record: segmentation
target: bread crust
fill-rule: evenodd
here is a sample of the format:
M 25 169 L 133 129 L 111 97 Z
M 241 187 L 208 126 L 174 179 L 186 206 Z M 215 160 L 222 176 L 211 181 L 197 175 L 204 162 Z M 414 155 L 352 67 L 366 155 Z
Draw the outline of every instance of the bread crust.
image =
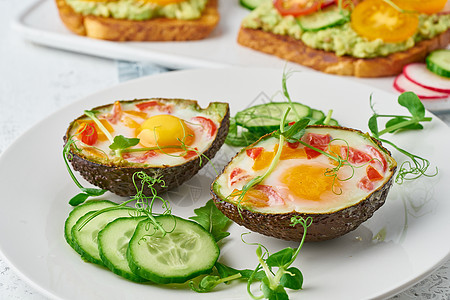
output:
M 140 21 L 121 19 L 108 18 L 89 15 L 85 16 L 76 12 L 67 4 L 65 0 L 55 0 L 62 21 L 68 29 L 76 34 L 98 39 L 114 41 L 183 41 L 204 39 L 211 33 L 218 23 L 220 18 L 218 11 L 218 0 L 209 0 L 205 9 L 200 18 L 195 20 L 183 20 L 164 18 L 158 18 Z
M 402 72 L 403 67 L 407 64 L 414 62 L 424 62 L 428 53 L 436 49 L 447 47 L 450 42 L 450 30 L 449 30 L 431 39 L 422 41 L 418 43 L 413 47 L 405 51 L 393 53 L 385 57 L 367 58 L 357 58 L 349 56 L 337 56 L 335 53 L 309 47 L 301 41 L 288 36 L 279 35 L 261 30 L 241 27 L 239 32 L 237 41 L 241 45 L 269 54 L 277 56 L 283 59 L 303 65 L 325 73 L 359 77 L 384 77 L 397 75 Z

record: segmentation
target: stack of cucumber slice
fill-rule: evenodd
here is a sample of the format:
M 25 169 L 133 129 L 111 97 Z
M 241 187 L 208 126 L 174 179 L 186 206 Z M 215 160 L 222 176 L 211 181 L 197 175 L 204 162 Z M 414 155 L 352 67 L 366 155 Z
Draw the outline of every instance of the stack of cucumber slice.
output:
M 326 125 L 339 126 L 338 122 L 334 119 L 326 120 L 326 114 L 320 110 L 312 108 L 304 104 L 296 102 L 271 102 L 269 103 L 252 106 L 237 113 L 231 120 L 230 128 L 226 143 L 233 146 L 247 146 L 254 142 L 262 136 L 279 129 L 281 120 L 287 109 L 291 108 L 286 120 L 286 126 L 293 122 L 306 118 L 310 120 L 309 125 L 328 123 Z
M 155 227 L 148 216 L 141 215 L 136 209 L 124 206 L 120 206 L 110 201 L 103 200 L 99 201 L 91 200 L 77 207 L 70 213 L 65 223 L 65 238 L 69 245 L 81 255 L 83 259 L 106 267 L 116 274 L 133 281 L 138 282 L 150 281 L 163 284 L 172 283 L 182 283 L 199 275 L 210 273 L 219 256 L 219 249 L 212 235 L 197 223 L 171 215 L 162 215 L 154 217 L 157 223 L 168 231 L 164 234 Z

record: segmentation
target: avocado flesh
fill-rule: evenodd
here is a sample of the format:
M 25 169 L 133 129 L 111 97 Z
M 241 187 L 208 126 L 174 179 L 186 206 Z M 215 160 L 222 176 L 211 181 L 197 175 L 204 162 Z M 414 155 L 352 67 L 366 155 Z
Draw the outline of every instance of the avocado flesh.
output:
M 313 220 L 312 225 L 308 228 L 305 241 L 321 241 L 336 238 L 356 229 L 362 223 L 371 217 L 384 203 L 393 182 L 393 178 L 396 168 L 396 162 L 390 155 L 389 151 L 381 146 L 380 142 L 357 130 L 347 128 L 328 126 L 310 126 L 309 129 L 320 130 L 343 130 L 363 136 L 372 146 L 376 146 L 385 157 L 388 165 L 384 178 L 374 190 L 357 199 L 343 199 L 339 205 L 316 211 L 298 208 L 294 210 L 263 210 L 257 207 L 245 206 L 238 207 L 236 203 L 227 199 L 228 189 L 223 187 L 224 183 L 223 178 L 233 164 L 234 160 L 241 161 L 240 156 L 246 155 L 246 149 L 257 147 L 263 143 L 266 137 L 244 149 L 234 157 L 224 169 L 223 173 L 216 178 L 211 186 L 211 193 L 217 207 L 229 218 L 238 224 L 258 233 L 285 240 L 300 241 L 303 235 L 302 225 L 290 226 L 292 216 L 300 216 L 306 219 L 310 216 Z
M 92 184 L 100 188 L 107 190 L 120 196 L 134 196 L 137 192 L 136 188 L 141 189 L 141 185 L 138 179 L 135 186 L 133 182 L 133 174 L 142 171 L 151 177 L 155 178 L 160 177 L 164 180 L 164 186 L 157 183 L 153 186 L 157 193 L 162 193 L 178 186 L 190 179 L 206 164 L 204 157 L 202 160 L 199 155 L 195 159 L 191 159 L 182 164 L 172 165 L 148 165 L 136 163 L 124 163 L 123 160 L 117 162 L 113 160 L 109 161 L 103 161 L 95 160 L 88 156 L 83 155 L 71 147 L 70 152 L 72 156 L 71 164 L 74 170 L 78 171 L 83 178 Z M 142 102 L 156 100 L 165 103 L 171 103 L 177 105 L 191 106 L 200 112 L 208 112 L 219 115 L 220 120 L 220 124 L 217 128 L 216 136 L 210 146 L 200 154 L 212 159 L 223 144 L 228 133 L 229 123 L 229 106 L 227 103 L 213 102 L 205 109 L 201 109 L 198 105 L 196 101 L 180 99 L 166 99 L 158 98 L 156 99 L 138 99 L 130 101 L 120 101 L 124 103 Z M 72 122 L 66 132 L 64 139 L 65 144 L 71 135 L 73 135 L 75 125 L 77 120 L 86 119 L 85 114 Z M 92 111 L 103 111 L 107 108 L 112 106 L 112 104 L 93 108 Z M 152 190 L 145 185 L 143 191 L 145 195 L 152 196 Z

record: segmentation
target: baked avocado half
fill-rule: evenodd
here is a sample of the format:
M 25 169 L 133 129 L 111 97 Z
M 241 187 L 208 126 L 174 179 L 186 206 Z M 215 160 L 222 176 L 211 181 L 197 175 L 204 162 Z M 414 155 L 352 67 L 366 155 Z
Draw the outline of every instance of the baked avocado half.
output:
M 133 181 L 133 174 L 142 171 L 151 177 L 163 180 L 153 186 L 159 194 L 180 185 L 192 177 L 213 157 L 223 144 L 228 132 L 229 124 L 229 104 L 221 102 L 211 102 L 208 107 L 203 109 L 193 100 L 153 98 L 117 101 L 112 104 L 96 107 L 71 122 L 64 137 L 65 145 L 70 139 L 69 157 L 74 170 L 78 171 L 84 179 L 97 186 L 121 196 L 133 196 L 141 186 L 139 180 Z M 152 190 L 145 185 L 143 192 L 147 195 L 152 195 Z
M 238 224 L 258 233 L 286 240 L 300 241 L 304 232 L 301 225 L 291 226 L 291 218 L 297 216 L 312 218 L 312 223 L 306 234 L 305 241 L 319 241 L 332 239 L 343 235 L 355 229 L 362 223 L 372 216 L 374 212 L 384 204 L 392 183 L 397 164 L 388 150 L 383 147 L 379 141 L 357 130 L 332 126 L 308 126 L 299 142 L 284 142 L 279 159 L 273 171 L 260 182 L 249 189 L 245 187 L 253 179 L 266 173 L 279 148 L 279 139 L 269 134 L 253 144 L 241 150 L 225 167 L 223 171 L 212 183 L 211 190 L 216 206 L 229 218 Z

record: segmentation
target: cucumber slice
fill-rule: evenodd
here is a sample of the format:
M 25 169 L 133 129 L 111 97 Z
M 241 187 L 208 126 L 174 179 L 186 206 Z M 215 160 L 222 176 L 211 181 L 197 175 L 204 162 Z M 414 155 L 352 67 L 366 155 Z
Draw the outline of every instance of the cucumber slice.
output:
M 312 109 L 311 120 L 310 124 L 314 124 L 318 123 L 322 124 L 325 118 L 326 117 L 324 112 L 316 109 Z
M 148 220 L 141 221 L 136 229 L 134 234 L 130 240 L 127 252 L 127 257 L 130 268 L 137 275 L 147 279 L 156 283 L 166 284 L 171 283 L 182 283 L 199 275 L 210 273 L 219 255 L 219 249 L 213 237 L 198 223 L 173 216 L 159 216 L 155 218 L 168 232 L 164 237 L 160 231 L 154 231 L 153 226 L 149 226 Z
M 280 122 L 287 108 L 292 106 L 289 102 L 270 102 L 270 103 L 253 106 L 237 113 L 235 117 L 236 123 L 241 126 L 248 129 L 251 132 L 263 135 L 263 134 L 271 132 L 278 129 L 280 125 Z M 310 117 L 311 113 L 311 109 L 310 107 L 300 103 L 294 102 L 293 105 L 300 118 Z M 299 119 L 292 108 L 285 121 L 289 122 L 298 121 Z
M 334 126 L 340 126 L 337 120 L 332 118 L 331 118 L 327 125 Z
M 251 10 L 255 9 L 257 7 L 262 3 L 268 1 L 266 0 L 240 0 L 239 3 L 244 7 Z
M 98 246 L 100 258 L 106 267 L 116 274 L 130 280 L 137 282 L 143 282 L 147 280 L 133 273 L 130 268 L 127 261 L 126 254 L 129 242 L 138 224 L 148 217 L 140 217 L 136 218 L 130 217 L 124 217 L 122 218 L 118 218 L 106 225 L 98 234 Z
M 101 230 L 110 222 L 120 217 L 127 217 L 136 216 L 136 210 L 128 207 L 119 207 L 121 208 L 111 207 L 111 210 L 107 210 L 96 216 L 83 226 L 86 220 L 94 215 L 96 211 L 89 212 L 80 218 L 75 224 L 72 229 L 72 235 L 74 243 L 74 249 L 86 260 L 100 265 L 104 265 L 100 257 L 98 246 L 98 240 L 97 236 L 100 230 Z
M 91 211 L 94 211 L 108 207 L 111 207 L 117 204 L 107 200 L 95 201 L 97 200 L 90 200 L 81 205 L 74 208 L 70 213 L 68 217 L 65 222 L 65 228 L 64 235 L 67 242 L 74 249 L 74 244 L 72 236 L 72 228 L 78 220 L 80 218 L 87 213 Z
M 341 10 L 336 6 L 331 6 L 329 7 L 311 14 L 301 16 L 296 19 L 300 27 L 305 31 L 316 31 L 335 26 L 343 24 L 350 21 L 350 15 L 349 11 L 345 10 Z
M 427 56 L 426 61 L 427 68 L 432 72 L 438 75 L 445 77 L 450 78 L 450 50 L 446 49 L 439 49 L 441 50 L 436 50 L 432 52 Z

